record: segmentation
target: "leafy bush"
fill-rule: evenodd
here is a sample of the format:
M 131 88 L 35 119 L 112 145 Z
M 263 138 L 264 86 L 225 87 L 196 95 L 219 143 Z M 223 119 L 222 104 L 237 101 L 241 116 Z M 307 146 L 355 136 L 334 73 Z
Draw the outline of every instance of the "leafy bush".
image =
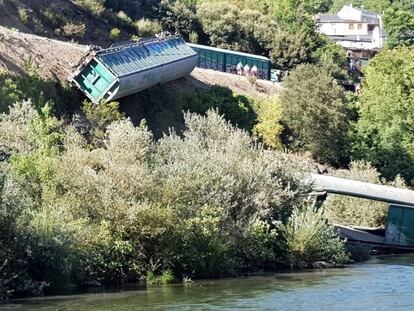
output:
M 324 261 L 335 264 L 344 264 L 348 259 L 345 249 L 345 243 L 336 237 L 332 226 L 329 225 L 323 215 L 322 210 L 316 211 L 313 206 L 308 206 L 301 209 L 297 208 L 294 209 L 291 216 L 286 224 L 281 226 L 281 233 L 284 239 L 284 246 L 286 250 L 286 261 L 293 267 L 306 267 L 317 261 Z
M 75 2 L 79 5 L 90 11 L 93 14 L 99 16 L 104 12 L 105 8 L 105 0 L 76 0 Z
M 282 106 L 279 98 L 275 97 L 275 98 L 256 100 L 255 103 L 257 114 L 257 124 L 254 125 L 253 131 L 254 135 L 261 139 L 266 146 L 276 149 L 281 149 L 282 145 L 281 146 L 280 136 L 283 128 L 281 124 L 282 112 Z
M 199 36 L 197 32 L 193 31 L 189 34 L 189 41 L 192 43 L 196 43 L 194 44 L 198 43 L 199 39 Z
M 174 277 L 173 272 L 169 269 L 168 269 L 164 271 L 161 276 L 157 276 L 152 272 L 148 272 L 146 279 L 147 284 L 153 285 L 156 284 L 169 284 L 173 282 L 174 281 Z
M 0 112 L 7 112 L 10 106 L 17 102 L 25 101 L 29 99 L 36 109 L 40 108 L 47 103 L 53 106 L 56 114 L 61 115 L 65 114 L 79 108 L 83 97 L 74 87 L 68 84 L 60 84 L 55 81 L 41 78 L 33 67 L 29 59 L 25 67 L 27 75 L 17 76 L 11 74 L 0 70 Z
M 77 23 L 69 22 L 65 24 L 62 29 L 63 30 L 63 34 L 68 37 L 76 37 L 81 38 L 84 36 L 86 29 L 86 28 L 85 24 L 81 23 Z
M 365 226 L 372 227 L 385 226 L 388 208 L 388 204 L 381 202 L 345 196 L 339 195 L 329 195 L 323 206 L 325 210 L 327 218 L 332 222 L 353 226 Z M 342 169 L 334 172 L 334 176 L 376 184 L 385 184 L 397 186 L 400 188 L 406 187 L 401 178 L 397 178 L 394 182 L 388 183 L 380 177 L 380 173 L 367 162 L 359 161 L 351 162 L 349 170 Z
M 203 30 L 208 36 L 212 46 L 228 48 L 245 52 L 260 54 L 265 53 L 270 49 L 276 26 L 274 20 L 270 17 L 256 10 L 246 9 L 242 10 L 235 5 L 223 2 L 203 2 L 197 6 L 197 15 Z
M 19 17 L 22 22 L 22 23 L 27 24 L 28 24 L 30 17 L 29 12 L 28 10 L 24 8 L 20 8 L 18 11 Z
M 118 39 L 120 37 L 121 31 L 119 28 L 113 28 L 109 33 L 109 37 L 113 40 Z
M 345 105 L 345 96 L 344 92 L 326 69 L 315 65 L 299 65 L 284 81 L 284 89 L 281 95 L 283 107 L 283 120 L 293 134 L 291 138 L 290 147 L 297 150 L 310 151 L 314 159 L 319 161 L 336 165 L 346 163 L 347 157 L 347 133 L 349 124 L 348 117 L 348 111 Z
M 229 121 L 234 125 L 249 131 L 252 130 L 255 120 L 255 113 L 253 107 L 253 101 L 245 96 L 233 94 L 231 90 L 227 88 L 219 86 L 214 86 L 206 91 L 204 90 L 184 95 L 182 99 L 184 101 L 183 110 L 201 114 L 203 114 L 210 109 L 217 109 L 218 113 L 224 116 L 225 119 Z
M 169 31 L 176 32 L 180 33 L 186 40 L 191 31 L 196 31 L 200 28 L 198 24 L 198 20 L 196 15 L 194 6 L 185 4 L 183 1 L 169 0 L 160 0 L 159 11 L 160 21 L 164 29 Z
M 134 24 L 136 28 L 138 35 L 142 38 L 154 36 L 156 34 L 161 32 L 162 30 L 162 26 L 156 21 L 154 21 L 144 18 L 141 19 L 136 21 Z

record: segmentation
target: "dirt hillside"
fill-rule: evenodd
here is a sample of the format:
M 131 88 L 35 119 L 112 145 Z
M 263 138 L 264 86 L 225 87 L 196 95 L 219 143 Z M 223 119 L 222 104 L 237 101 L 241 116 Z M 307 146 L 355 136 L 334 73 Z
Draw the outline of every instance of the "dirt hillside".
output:
M 30 34 L 23 33 L 0 26 L 0 68 L 18 74 L 24 73 L 31 69 L 35 70 L 43 77 L 62 81 L 66 81 L 67 77 L 71 71 L 71 67 L 76 64 L 82 56 L 86 54 L 88 50 L 88 46 L 75 44 L 51 39 Z

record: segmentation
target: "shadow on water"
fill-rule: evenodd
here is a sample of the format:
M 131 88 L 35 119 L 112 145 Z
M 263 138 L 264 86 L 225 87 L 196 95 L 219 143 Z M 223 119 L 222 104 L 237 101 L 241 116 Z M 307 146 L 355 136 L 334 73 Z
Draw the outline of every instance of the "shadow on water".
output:
M 12 304 L 0 307 L 0 311 L 13 310 L 40 310 L 44 311 L 59 310 L 65 311 L 80 310 L 98 311 L 149 310 L 309 310 L 325 311 L 340 310 L 391 310 L 395 311 L 404 310 L 413 310 L 414 300 L 412 293 L 414 286 L 414 255 L 404 255 L 402 256 L 389 256 L 376 258 L 366 264 L 357 265 L 342 269 L 335 269 L 312 271 L 269 274 L 230 279 L 199 281 L 189 284 L 177 284 L 157 287 L 137 288 L 133 290 L 64 296 L 55 296 L 16 301 Z

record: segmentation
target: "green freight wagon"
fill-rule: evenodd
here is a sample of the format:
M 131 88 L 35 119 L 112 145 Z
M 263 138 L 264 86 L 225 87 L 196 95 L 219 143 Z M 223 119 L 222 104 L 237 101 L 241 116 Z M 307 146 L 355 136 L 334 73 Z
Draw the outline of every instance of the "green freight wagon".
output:
M 161 38 L 152 38 L 144 41 L 136 42 L 101 50 L 91 52 L 78 67 L 69 79 L 88 97 L 95 103 L 103 101 L 105 102 L 120 98 L 143 90 L 151 87 L 157 84 L 168 82 L 182 77 L 190 73 L 196 65 L 198 57 L 196 52 L 184 42 L 182 38 L 178 36 L 169 36 Z
M 197 44 L 187 43 L 190 47 L 198 53 L 198 58 L 197 67 L 216 70 L 219 71 L 231 73 L 237 73 L 236 67 L 240 62 L 243 66 L 247 64 L 251 68 L 255 65 L 258 69 L 257 77 L 261 79 L 270 80 L 271 76 L 271 64 L 270 59 L 266 57 L 224 49 L 206 46 Z
M 388 218 L 385 237 L 385 243 L 389 245 L 407 246 L 414 247 L 414 206 L 403 205 L 391 204 L 388 211 Z

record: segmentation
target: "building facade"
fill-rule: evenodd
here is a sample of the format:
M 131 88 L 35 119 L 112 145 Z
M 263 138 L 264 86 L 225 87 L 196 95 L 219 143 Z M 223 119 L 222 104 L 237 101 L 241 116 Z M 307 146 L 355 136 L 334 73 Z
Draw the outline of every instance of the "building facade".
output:
M 315 17 L 315 21 L 318 27 L 320 32 L 326 35 L 349 51 L 350 53 L 354 52 L 364 54 L 363 51 L 368 52 L 374 52 L 383 47 L 385 40 L 385 36 L 383 28 L 382 17 L 379 13 L 374 12 L 361 8 L 356 8 L 351 5 L 349 6 L 345 6 L 336 14 L 320 14 Z

